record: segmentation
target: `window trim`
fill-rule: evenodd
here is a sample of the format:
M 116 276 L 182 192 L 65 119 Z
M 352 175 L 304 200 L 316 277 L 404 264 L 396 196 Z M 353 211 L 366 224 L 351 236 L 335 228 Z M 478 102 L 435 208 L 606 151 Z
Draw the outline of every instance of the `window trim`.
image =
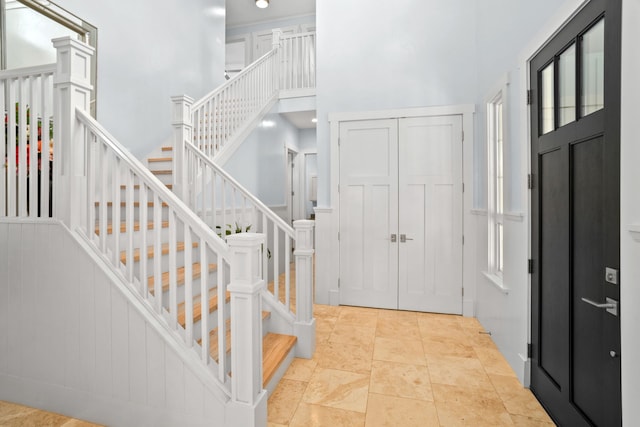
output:
M 504 226 L 507 215 L 505 192 L 506 183 L 505 174 L 505 157 L 507 144 L 508 92 L 508 76 L 505 76 L 497 87 L 491 92 L 491 96 L 487 98 L 486 105 L 487 143 L 486 147 L 487 165 L 487 241 L 488 245 L 487 274 L 501 289 L 503 288 L 505 243 Z M 498 165 L 498 148 L 501 148 L 501 166 Z M 502 205 L 498 206 L 498 193 L 502 193 Z M 500 116 L 500 122 L 496 116 L 499 110 Z M 497 175 L 501 170 L 501 176 Z

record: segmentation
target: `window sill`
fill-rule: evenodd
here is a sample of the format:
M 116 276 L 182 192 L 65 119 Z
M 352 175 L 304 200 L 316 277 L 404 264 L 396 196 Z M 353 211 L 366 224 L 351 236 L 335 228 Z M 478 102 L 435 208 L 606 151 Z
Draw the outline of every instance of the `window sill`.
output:
M 504 214 L 505 219 L 507 219 L 514 222 L 522 222 L 524 218 L 524 214 L 520 212 L 509 212 Z
M 502 278 L 501 278 L 494 274 L 487 272 L 482 271 L 483 275 L 488 279 L 490 283 L 496 287 L 499 291 L 506 295 L 510 294 L 509 293 L 509 288 L 505 287 L 503 282 Z
M 483 209 L 471 209 L 470 212 L 470 214 L 480 216 L 485 216 L 487 215 L 487 211 Z

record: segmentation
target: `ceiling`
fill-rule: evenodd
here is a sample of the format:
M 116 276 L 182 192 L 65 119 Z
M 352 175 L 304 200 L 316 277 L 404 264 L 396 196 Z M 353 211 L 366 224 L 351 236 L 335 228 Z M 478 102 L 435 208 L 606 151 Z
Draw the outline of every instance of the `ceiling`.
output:
M 291 123 L 299 129 L 307 129 L 316 128 L 316 123 L 312 122 L 312 119 L 316 117 L 316 111 L 297 111 L 293 112 L 281 113 L 281 115 L 285 116 Z
M 255 0 L 226 0 L 226 27 L 232 27 L 252 24 L 260 22 L 275 20 L 296 16 L 315 14 L 316 4 L 316 0 L 271 0 L 269 5 L 266 9 L 261 9 L 255 6 Z

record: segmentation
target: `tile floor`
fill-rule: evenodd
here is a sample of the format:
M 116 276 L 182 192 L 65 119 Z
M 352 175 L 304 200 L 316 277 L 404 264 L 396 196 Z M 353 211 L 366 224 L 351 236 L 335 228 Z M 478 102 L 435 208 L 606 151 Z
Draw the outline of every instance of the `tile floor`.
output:
M 329 427 L 384 426 L 420 427 L 437 426 L 532 426 L 554 426 L 552 421 L 529 390 L 522 387 L 512 370 L 476 319 L 454 316 L 348 307 L 335 307 L 315 305 L 315 314 L 317 321 L 317 349 L 313 360 L 295 359 L 268 401 L 268 427 L 325 426 Z
M 58 414 L 44 411 L 21 405 L 0 401 L 0 426 L 5 427 L 100 427 L 102 426 L 71 418 Z

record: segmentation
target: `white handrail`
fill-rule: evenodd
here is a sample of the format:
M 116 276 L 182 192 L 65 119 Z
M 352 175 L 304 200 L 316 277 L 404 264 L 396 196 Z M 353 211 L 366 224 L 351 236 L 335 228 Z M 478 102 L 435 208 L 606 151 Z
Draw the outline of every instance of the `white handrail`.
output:
M 260 232 L 267 236 L 266 246 L 263 252 L 262 277 L 268 285 L 268 291 L 288 312 L 293 312 L 292 299 L 292 282 L 290 272 L 291 257 L 296 237 L 294 229 L 245 188 L 194 145 L 185 140 L 184 147 L 184 160 L 187 170 L 185 187 L 194 190 L 187 193 L 186 202 L 208 225 L 222 236 L 250 231 Z M 280 283 L 280 274 L 284 274 L 284 282 Z
M 160 181 L 134 156 L 127 150 L 96 121 L 86 112 L 76 108 L 76 113 L 79 121 L 105 140 L 109 144 L 116 154 L 123 158 L 138 176 L 144 179 L 145 183 L 156 193 L 162 197 L 177 213 L 182 218 L 188 222 L 197 232 L 202 233 L 207 242 L 226 258 L 230 255 L 228 247 L 206 224 L 170 190 Z
M 83 233 L 98 252 L 131 286 L 183 341 L 188 349 L 200 345 L 199 360 L 211 373 L 224 393 L 232 397 L 229 379 L 231 366 L 228 358 L 226 325 L 231 316 L 231 310 L 227 303 L 232 253 L 227 245 L 187 206 L 84 110 L 76 107 L 75 116 L 80 126 L 78 143 L 86 154 L 84 182 L 81 187 L 86 193 L 86 214 L 76 231 Z M 194 315 L 197 306 L 201 312 L 198 319 Z
M 227 181 L 243 196 L 256 206 L 268 219 L 272 221 L 290 237 L 294 239 L 295 235 L 293 228 L 254 195 L 245 188 L 227 172 L 217 165 L 192 143 L 185 141 L 185 147 L 190 154 L 196 157 L 223 178 Z
M 194 102 L 192 106 L 192 110 L 200 109 L 204 104 L 208 101 L 214 98 L 223 91 L 225 87 L 244 77 L 262 64 L 269 58 L 275 54 L 274 50 L 271 50 L 245 68 L 228 80 L 222 85 L 205 95 L 199 100 Z

